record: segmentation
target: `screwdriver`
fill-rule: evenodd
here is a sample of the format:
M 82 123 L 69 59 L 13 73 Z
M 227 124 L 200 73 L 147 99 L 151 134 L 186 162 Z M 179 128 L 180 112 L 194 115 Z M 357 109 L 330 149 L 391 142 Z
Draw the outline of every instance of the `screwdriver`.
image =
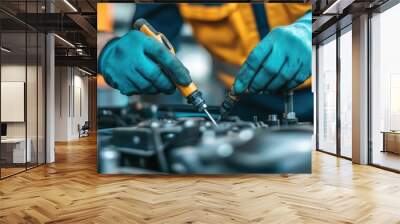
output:
M 218 120 L 222 120 L 226 118 L 230 113 L 235 105 L 239 100 L 241 98 L 237 95 L 234 95 L 233 89 L 231 89 L 226 96 L 220 108 L 220 119 Z M 287 117 L 287 113 L 294 113 L 293 110 L 293 90 L 288 90 L 290 91 L 285 92 L 285 111 L 289 111 L 285 113 Z M 303 87 L 299 86 L 294 89 L 295 90 Z
M 215 127 L 219 127 L 216 122 L 207 109 L 207 105 L 204 100 L 200 91 L 192 81 L 188 86 L 179 85 L 175 83 L 176 86 L 184 97 L 185 97 L 188 103 L 192 105 L 200 112 L 205 113 L 208 119 L 212 122 Z M 157 31 L 144 19 L 140 17 L 134 24 L 134 28 L 142 32 L 148 36 L 153 38 L 166 46 L 171 53 L 175 56 L 175 51 L 172 45 L 169 40 L 165 36 L 165 35 Z
M 230 113 L 232 110 L 234 106 L 239 100 L 239 96 L 235 95 L 234 96 L 233 90 L 230 90 L 226 96 L 222 104 L 221 103 L 220 112 L 220 120 L 222 120 L 226 118 Z

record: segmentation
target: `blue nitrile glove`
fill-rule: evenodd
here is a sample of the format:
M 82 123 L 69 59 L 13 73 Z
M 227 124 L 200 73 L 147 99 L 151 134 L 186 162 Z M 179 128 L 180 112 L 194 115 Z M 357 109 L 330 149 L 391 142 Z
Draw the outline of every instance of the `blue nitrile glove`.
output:
M 293 89 L 310 77 L 311 73 L 312 49 L 312 33 L 311 29 L 312 23 L 311 11 L 294 23 L 290 25 L 273 29 L 252 51 L 241 68 L 237 76 L 233 86 L 233 93 L 239 95 L 247 90 L 251 93 L 261 93 L 259 92 L 272 93 Z
M 126 95 L 139 94 L 153 94 L 162 92 L 168 94 L 174 93 L 175 87 L 174 82 L 181 85 L 186 86 L 192 82 L 188 71 L 184 66 L 164 45 L 149 37 L 139 31 L 134 30 L 129 32 L 121 38 L 114 39 L 107 44 L 102 51 L 99 57 L 99 71 L 104 77 L 107 83 L 114 88 L 119 89 L 121 93 Z

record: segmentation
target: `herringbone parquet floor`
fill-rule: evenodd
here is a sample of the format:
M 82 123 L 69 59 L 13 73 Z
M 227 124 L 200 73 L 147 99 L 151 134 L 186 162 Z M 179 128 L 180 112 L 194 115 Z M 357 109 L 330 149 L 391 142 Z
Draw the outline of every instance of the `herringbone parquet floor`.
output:
M 208 176 L 174 177 L 162 176 L 103 176 L 96 174 L 96 138 L 90 137 L 80 141 L 57 145 L 57 163 L 40 167 L 7 179 L 0 181 L 0 223 L 146 223 L 309 223 L 400 223 L 400 175 L 375 168 L 366 166 L 352 165 L 351 162 L 318 152 L 313 153 L 313 175 L 291 175 L 287 177 L 276 175 Z

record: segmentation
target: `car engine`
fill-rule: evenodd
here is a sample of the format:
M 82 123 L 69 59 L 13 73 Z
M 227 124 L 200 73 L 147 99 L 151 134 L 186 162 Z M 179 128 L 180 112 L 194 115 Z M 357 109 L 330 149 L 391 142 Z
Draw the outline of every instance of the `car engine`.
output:
M 218 127 L 213 126 L 205 117 L 193 110 L 190 106 L 180 105 L 157 106 L 149 104 L 138 103 L 128 108 L 120 109 L 105 108 L 99 109 L 98 121 L 100 125 L 98 133 L 98 172 L 104 174 L 143 174 L 154 173 L 165 174 L 172 173 L 176 174 L 269 173 L 311 173 L 311 138 L 313 129 L 311 124 L 299 122 L 293 115 L 287 112 L 283 119 L 278 119 L 278 115 L 269 115 L 265 117 L 255 116 L 252 121 L 245 121 L 233 116 L 219 122 Z M 210 107 L 210 111 L 217 117 L 218 109 Z

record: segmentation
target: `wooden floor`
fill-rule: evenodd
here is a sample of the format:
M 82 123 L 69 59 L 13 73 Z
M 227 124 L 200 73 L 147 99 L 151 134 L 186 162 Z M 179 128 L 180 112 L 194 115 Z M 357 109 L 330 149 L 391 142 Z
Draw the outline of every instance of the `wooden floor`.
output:
M 2 178 L 5 177 L 21 172 L 26 170 L 24 166 L 23 168 L 1 168 L 1 176 Z
M 27 167 L 25 167 L 25 164 L 19 165 L 17 166 L 19 167 L 2 167 L 1 170 L 1 178 L 3 178 L 22 172 L 27 170 L 25 169 L 31 169 L 38 165 L 36 164 L 29 164 L 28 162 Z
M 400 175 L 368 166 L 353 165 L 348 161 L 318 152 L 313 153 L 313 175 L 291 175 L 287 177 L 274 175 L 210 176 L 175 177 L 133 176 L 103 176 L 96 174 L 96 142 L 94 137 L 67 144 L 58 144 L 56 152 L 57 163 L 40 167 L 0 181 L 0 223 L 174 223 L 352 223 L 400 223 Z

